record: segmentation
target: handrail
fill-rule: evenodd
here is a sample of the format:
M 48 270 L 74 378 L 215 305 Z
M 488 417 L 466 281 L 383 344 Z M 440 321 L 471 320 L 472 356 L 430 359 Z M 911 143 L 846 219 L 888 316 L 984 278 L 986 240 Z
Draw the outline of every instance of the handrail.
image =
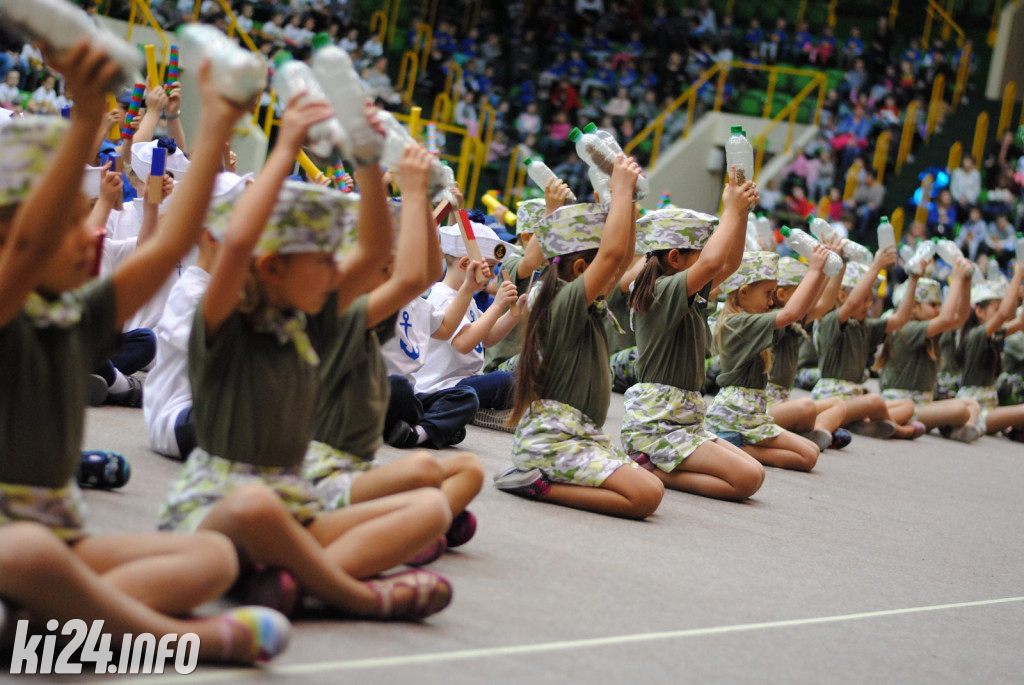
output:
M 755 138 L 750 142 L 757 150 L 754 173 L 755 171 L 755 178 L 762 168 L 768 134 L 784 119 L 789 119 L 789 127 L 783 152 L 788 152 L 792 143 L 793 134 L 796 121 L 796 117 L 800 103 L 816 88 L 824 90 L 827 86 L 827 78 L 823 73 L 815 72 L 811 81 L 802 88 Z
M 960 141 L 956 141 L 951 145 L 947 161 L 947 170 L 950 172 L 960 166 L 962 160 L 963 146 Z
M 226 0 L 216 0 L 228 19 L 227 35 L 232 37 L 232 34 L 237 32 L 241 39 L 241 41 L 251 52 L 260 53 L 259 49 L 246 31 L 242 30 L 237 20 L 237 16 L 233 10 L 230 3 Z
M 164 56 L 163 64 L 169 59 L 170 49 L 170 44 L 162 28 L 150 10 L 148 0 L 131 0 L 128 24 L 125 40 L 130 43 L 133 28 L 135 24 L 136 12 L 140 12 L 148 25 L 156 32 L 164 47 L 163 57 Z M 162 83 L 163 78 L 163 72 L 161 71 L 159 78 Z M 149 76 L 154 79 L 154 74 Z
M 876 141 L 875 152 L 872 165 L 875 171 L 878 182 L 883 184 L 887 165 L 889 149 L 891 142 L 891 134 L 887 129 L 879 135 Z
M 395 88 L 399 92 L 403 92 L 403 102 L 412 102 L 412 98 L 416 83 L 419 65 L 419 58 L 417 53 L 413 50 L 407 50 L 403 55 Z
M 478 26 L 479 22 L 482 4 L 480 0 L 468 0 L 463 11 L 464 16 L 462 30 L 464 34 L 468 32 L 471 27 Z
M 989 116 L 987 111 L 982 111 L 978 116 L 976 120 L 976 127 L 972 147 L 972 155 L 976 160 L 980 160 L 984 159 L 985 146 L 986 142 L 989 124 Z
M 964 47 L 960 57 L 960 62 L 958 65 L 952 101 L 953 107 L 958 107 L 962 101 L 965 92 L 966 92 L 970 74 L 970 68 L 973 55 L 972 45 L 968 42 Z
M 937 128 L 940 122 L 943 108 L 945 104 L 944 96 L 945 92 L 945 78 L 943 74 L 937 74 L 933 82 L 933 86 L 926 117 L 925 141 L 928 141 L 933 133 Z
M 481 104 L 478 119 L 478 137 L 474 140 L 475 154 L 473 158 L 475 165 L 473 174 L 468 186 L 460 185 L 465 191 L 464 195 L 468 206 L 472 206 L 475 202 L 478 189 L 479 176 L 486 163 L 486 157 L 493 139 L 494 130 L 497 119 L 497 113 L 493 106 L 486 102 Z
M 895 240 L 899 241 L 903 230 L 905 218 L 905 213 L 903 207 L 897 207 L 890 216 L 890 223 L 893 227 Z
M 383 45 L 386 39 L 388 28 L 388 23 L 389 19 L 386 11 L 380 10 L 376 10 L 371 15 L 369 26 L 371 33 L 377 33 L 380 41 Z M 385 7 L 389 6 L 389 0 L 385 0 Z
M 1008 80 L 1004 87 L 1002 103 L 996 133 L 996 138 L 1000 138 L 1009 127 L 1016 99 L 1016 85 L 1014 80 Z
M 448 70 L 444 90 L 443 92 L 448 94 L 451 99 L 453 110 L 455 104 L 461 101 L 464 78 L 464 73 L 462 67 L 452 59 L 447 62 Z
M 423 65 L 427 65 L 433 41 L 433 30 L 431 26 L 424 22 L 418 22 L 416 26 L 416 38 L 412 49 L 420 51 L 420 57 L 419 62 Z
M 437 122 L 449 123 L 452 121 L 454 108 L 450 96 L 445 92 L 441 92 L 436 95 L 434 100 L 431 118 Z
M 899 145 L 895 169 L 897 175 L 901 173 L 902 167 L 909 155 L 913 144 L 913 137 L 916 129 L 919 106 L 916 101 L 911 101 L 907 107 L 904 114 L 904 122 Z
M 950 28 L 956 33 L 956 41 L 958 47 L 962 47 L 965 43 L 966 37 L 965 33 L 962 29 L 942 6 L 935 0 L 928 0 L 925 24 L 922 39 L 922 45 L 926 46 L 930 44 L 929 41 L 932 25 L 935 15 L 937 15 L 944 23 L 943 29 Z
M 932 175 L 928 174 L 923 178 L 920 188 L 920 195 L 915 212 L 914 221 L 918 223 L 926 223 L 932 186 L 934 179 Z

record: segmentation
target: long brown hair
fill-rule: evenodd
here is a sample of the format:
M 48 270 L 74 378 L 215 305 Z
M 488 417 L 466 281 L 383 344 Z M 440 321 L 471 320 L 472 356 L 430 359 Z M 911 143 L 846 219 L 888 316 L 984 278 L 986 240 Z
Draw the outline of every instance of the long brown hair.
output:
M 517 367 L 512 411 L 506 425 L 512 427 L 516 426 L 531 404 L 537 399 L 546 379 L 546 368 L 544 362 L 544 342 L 547 338 L 551 323 L 549 315 L 552 302 L 565 281 L 573 280 L 573 262 L 583 258 L 589 265 L 596 256 L 598 250 L 594 248 L 559 256 L 557 264 L 550 262 L 541 274 L 539 290 L 536 299 L 529 308 Z
M 646 262 L 634 281 L 633 287 L 628 299 L 629 308 L 641 314 L 646 314 L 654 303 L 654 289 L 657 279 L 668 272 L 663 263 L 671 249 L 653 251 L 647 255 Z

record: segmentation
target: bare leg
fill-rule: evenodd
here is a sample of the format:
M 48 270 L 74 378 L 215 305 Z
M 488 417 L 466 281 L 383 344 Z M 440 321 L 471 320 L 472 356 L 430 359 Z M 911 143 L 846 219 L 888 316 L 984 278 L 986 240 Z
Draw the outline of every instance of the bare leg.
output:
M 425 487 L 440 487 L 443 481 L 444 475 L 438 460 L 425 451 L 421 450 L 397 460 L 358 475 L 353 481 L 351 492 L 351 503 L 354 504 Z
M 307 529 L 325 550 L 327 558 L 347 574 L 360 579 L 369 578 L 408 560 L 445 533 L 451 521 L 451 513 L 447 501 L 437 488 L 424 488 L 369 501 L 321 515 Z
M 363 616 L 374 615 L 377 604 L 376 594 L 371 588 L 348 575 L 332 562 L 315 537 L 295 520 L 277 495 L 266 486 L 252 485 L 240 488 L 218 502 L 200 525 L 202 529 L 218 531 L 226 535 L 242 550 L 251 561 L 287 569 L 295 576 L 305 591 L 344 611 Z M 411 600 L 411 591 L 407 591 L 406 600 Z
M 1013 405 L 990 409 L 986 418 L 987 434 L 993 434 L 1006 429 L 1014 427 L 1024 426 L 1024 405 Z
M 627 518 L 643 519 L 651 515 L 659 505 L 664 492 L 664 486 L 658 478 L 648 471 L 628 466 L 619 467 L 599 488 L 553 483 L 548 493 L 536 499 L 582 510 Z
M 873 393 L 843 400 L 846 410 L 846 421 L 844 425 L 858 421 L 865 420 L 877 421 L 886 420 L 891 420 L 883 397 Z
M 440 488 L 449 501 L 452 515 L 456 516 L 463 512 L 481 490 L 483 486 L 485 477 L 484 470 L 478 457 L 470 453 L 461 453 L 441 458 L 440 463 L 444 473 L 444 480 Z
M 809 431 L 815 428 L 815 422 L 817 415 L 817 408 L 813 400 L 803 398 L 774 404 L 767 412 L 772 416 L 776 424 L 789 431 L 802 432 Z
M 112 634 L 112 644 L 120 645 L 124 634 L 152 633 L 156 635 L 195 633 L 200 639 L 200 657 L 205 661 L 251 661 L 252 639 L 233 625 L 225 632 L 225 621 L 218 617 L 184 621 L 165 616 L 119 590 L 99 575 L 50 531 L 39 524 L 23 522 L 8 524 L 0 528 L 0 595 L 28 611 L 35 622 L 53 619 L 63 623 L 71 619 L 104 620 L 104 632 Z
M 749 455 L 729 443 L 722 440 L 704 442 L 674 470 L 668 473 L 656 468 L 653 473 L 661 479 L 668 488 L 713 498 L 736 501 L 742 501 L 752 496 L 762 485 L 765 474 L 764 467 Z
M 106 581 L 129 596 L 162 613 L 180 615 L 206 602 L 216 599 L 228 590 L 238 575 L 238 563 L 235 548 L 227 538 L 219 534 L 205 531 L 192 534 L 177 534 L 161 533 L 87 537 L 73 546 L 74 553 Z
M 887 410 L 891 419 L 898 424 L 905 424 L 911 421 L 915 410 L 915 406 L 912 400 L 906 399 L 901 399 L 897 400 L 890 400 L 885 402 Z
M 971 417 L 970 407 L 966 401 L 957 399 L 935 401 L 918 407 L 918 419 L 930 429 L 945 426 L 958 427 L 969 424 Z
M 817 417 L 815 421 L 814 428 L 825 430 L 832 433 L 846 422 L 847 411 L 845 402 L 838 398 L 829 398 L 815 402 Z
M 802 437 L 786 431 L 778 436 L 755 444 L 745 446 L 743 450 L 747 452 L 764 465 L 803 471 L 809 471 L 814 468 L 820 451 L 814 443 Z

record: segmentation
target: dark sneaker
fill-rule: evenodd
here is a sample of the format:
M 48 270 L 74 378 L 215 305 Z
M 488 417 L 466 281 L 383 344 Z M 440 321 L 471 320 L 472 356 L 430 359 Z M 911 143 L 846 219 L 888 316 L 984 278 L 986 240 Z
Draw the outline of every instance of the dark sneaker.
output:
M 477 526 L 477 520 L 475 516 L 472 512 L 465 510 L 453 518 L 452 522 L 446 534 L 446 538 L 448 547 L 452 548 L 460 546 L 468 542 L 474 536 Z
M 832 442 L 829 447 L 832 449 L 841 449 L 849 445 L 852 441 L 852 434 L 847 430 L 840 427 L 835 430 L 832 434 Z
M 143 384 L 141 380 L 133 376 L 125 376 L 130 386 L 129 390 L 115 393 L 111 392 L 107 395 L 106 403 L 114 405 L 137 408 L 142 406 L 143 388 Z
M 415 430 L 405 421 L 399 420 L 385 437 L 385 441 L 390 445 L 397 448 L 410 448 L 416 446 L 417 442 L 417 436 Z
M 506 423 L 511 413 L 511 409 L 495 409 L 479 408 L 472 421 L 472 424 L 478 426 L 494 430 L 510 433 L 514 433 L 514 428 L 507 425 Z
M 833 441 L 833 436 L 828 431 L 821 429 L 813 429 L 811 430 L 798 433 L 798 434 L 814 443 L 819 448 L 819 452 L 823 451 L 831 445 Z
M 628 455 L 631 460 L 637 463 L 640 467 L 653 472 L 656 468 L 646 453 L 640 452 L 630 452 Z
M 451 446 L 457 445 L 464 441 L 467 436 L 467 432 L 465 428 L 460 428 L 453 436 L 448 445 Z
M 550 491 L 551 483 L 541 471 L 535 468 L 527 471 L 521 471 L 514 466 L 496 475 L 493 480 L 494 484 L 498 489 L 514 494 L 529 498 L 535 498 L 545 495 Z
M 895 424 L 891 421 L 886 420 L 870 421 L 863 420 L 850 423 L 846 427 L 851 433 L 881 439 L 887 439 L 892 438 L 896 430 Z
M 82 452 L 80 463 L 76 473 L 76 480 L 81 487 L 100 489 L 117 489 L 126 484 L 130 477 L 130 465 L 126 457 L 116 452 L 100 451 Z
M 96 374 L 90 374 L 87 379 L 87 404 L 94 407 L 103 405 L 106 401 L 109 393 L 109 388 L 106 381 L 100 376 Z

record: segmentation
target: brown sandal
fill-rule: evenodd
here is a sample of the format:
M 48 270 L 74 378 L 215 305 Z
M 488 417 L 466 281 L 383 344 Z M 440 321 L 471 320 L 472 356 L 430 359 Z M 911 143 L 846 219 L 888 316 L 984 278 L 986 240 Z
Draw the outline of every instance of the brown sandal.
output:
M 374 591 L 377 597 L 377 609 L 374 617 L 380 620 L 416 620 L 425 618 L 444 609 L 450 603 L 453 593 L 453 589 L 449 581 L 438 573 L 421 569 L 415 569 L 376 579 L 367 581 L 367 585 Z M 400 588 L 411 588 L 414 594 L 411 610 L 401 612 L 397 610 L 395 598 L 396 591 Z

